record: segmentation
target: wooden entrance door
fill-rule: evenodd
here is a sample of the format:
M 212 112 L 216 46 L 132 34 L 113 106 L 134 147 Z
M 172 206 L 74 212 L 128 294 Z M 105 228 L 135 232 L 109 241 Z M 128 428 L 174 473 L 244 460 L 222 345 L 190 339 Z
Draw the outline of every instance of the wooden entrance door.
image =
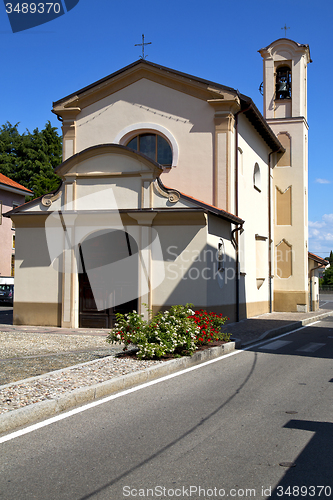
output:
M 116 313 L 125 313 L 138 309 L 138 267 L 137 263 L 138 249 L 135 241 L 126 231 L 101 231 L 83 241 L 80 246 L 81 272 L 79 276 L 79 326 L 83 328 L 112 328 L 115 322 Z

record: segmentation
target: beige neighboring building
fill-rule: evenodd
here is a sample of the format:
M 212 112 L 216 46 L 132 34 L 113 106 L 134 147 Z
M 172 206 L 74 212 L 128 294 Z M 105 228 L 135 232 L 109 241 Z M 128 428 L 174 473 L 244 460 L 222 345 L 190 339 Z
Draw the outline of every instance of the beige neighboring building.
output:
M 308 253 L 309 285 L 309 303 L 311 311 L 315 311 L 319 309 L 319 278 L 322 277 L 325 270 L 329 265 L 329 261 L 326 260 L 310 252 Z
M 4 276 L 9 277 L 14 276 L 15 246 L 15 227 L 10 219 L 3 217 L 3 214 L 25 203 L 25 197 L 33 194 L 30 190 L 0 173 L 0 277 Z
M 264 117 L 260 113 L 251 99 L 234 89 L 145 61 L 140 60 L 54 103 L 53 111 L 63 123 L 63 163 L 56 169 L 63 181 L 58 191 L 45 196 L 10 212 L 17 229 L 16 288 L 14 311 L 14 323 L 77 327 L 112 326 L 116 313 L 137 309 L 145 314 L 144 302 L 155 312 L 175 304 L 193 303 L 195 307 L 218 311 L 236 320 L 275 310 L 309 311 L 307 232 L 307 159 L 306 68 L 310 60 L 309 47 L 281 38 L 260 51 L 264 64 Z

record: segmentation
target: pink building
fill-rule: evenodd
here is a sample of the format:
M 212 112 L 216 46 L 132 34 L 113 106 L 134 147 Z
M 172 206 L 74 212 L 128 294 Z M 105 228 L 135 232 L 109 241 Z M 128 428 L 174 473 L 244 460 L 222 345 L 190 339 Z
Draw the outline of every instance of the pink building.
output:
M 34 194 L 30 190 L 0 173 L 0 276 L 14 276 L 15 234 L 15 229 L 11 220 L 11 219 L 3 217 L 3 214 L 18 206 L 22 205 L 25 201 L 25 196 Z

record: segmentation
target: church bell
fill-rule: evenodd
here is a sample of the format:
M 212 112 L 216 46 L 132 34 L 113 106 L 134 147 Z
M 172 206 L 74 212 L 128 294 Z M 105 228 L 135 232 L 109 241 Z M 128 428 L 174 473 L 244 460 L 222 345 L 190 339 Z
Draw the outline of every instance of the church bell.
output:
M 278 92 L 288 92 L 288 88 L 287 83 L 285 78 L 281 78 L 280 82 L 278 84 Z
M 278 69 L 276 76 L 276 98 L 279 99 L 286 99 L 291 98 L 291 92 L 290 73 L 290 69 L 287 67 L 283 67 Z

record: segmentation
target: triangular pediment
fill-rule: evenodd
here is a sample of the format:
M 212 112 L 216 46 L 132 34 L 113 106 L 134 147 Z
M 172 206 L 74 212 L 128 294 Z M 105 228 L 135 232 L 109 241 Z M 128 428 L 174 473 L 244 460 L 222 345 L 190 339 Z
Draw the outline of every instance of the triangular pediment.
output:
M 66 97 L 58 101 L 53 103 L 53 112 L 58 115 L 63 117 L 76 116 L 81 110 L 102 99 L 142 79 L 146 79 L 162 85 L 206 101 L 217 100 L 237 100 L 237 90 L 219 84 L 202 79 L 142 60 L 140 60 Z

